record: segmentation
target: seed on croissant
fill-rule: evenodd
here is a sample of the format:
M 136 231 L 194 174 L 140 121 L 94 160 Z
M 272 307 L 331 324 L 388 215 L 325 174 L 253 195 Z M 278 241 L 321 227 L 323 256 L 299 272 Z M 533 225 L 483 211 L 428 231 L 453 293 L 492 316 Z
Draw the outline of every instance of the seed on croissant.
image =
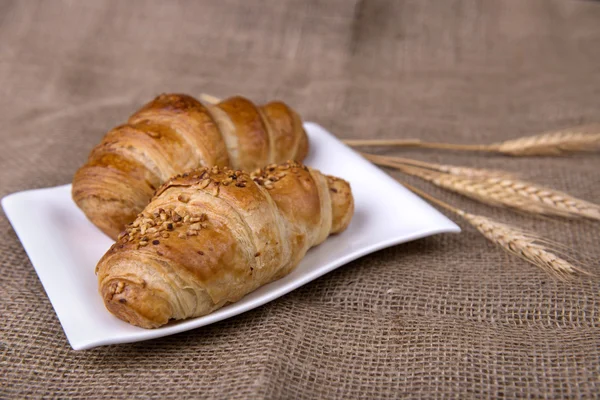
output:
M 207 187 L 210 183 L 210 179 L 205 179 L 201 181 L 198 187 L 199 189 L 203 189 Z

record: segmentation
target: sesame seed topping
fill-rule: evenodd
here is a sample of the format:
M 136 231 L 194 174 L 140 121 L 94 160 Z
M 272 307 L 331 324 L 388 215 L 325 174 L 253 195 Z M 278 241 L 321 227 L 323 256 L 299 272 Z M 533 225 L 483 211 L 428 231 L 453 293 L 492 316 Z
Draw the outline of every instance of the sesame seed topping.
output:
M 199 189 L 203 189 L 207 187 L 210 184 L 211 180 L 209 179 L 205 179 L 201 181 L 198 187 Z
M 154 221 L 150 218 L 145 218 L 142 220 L 142 224 L 147 224 L 151 226 L 154 226 L 155 225 Z

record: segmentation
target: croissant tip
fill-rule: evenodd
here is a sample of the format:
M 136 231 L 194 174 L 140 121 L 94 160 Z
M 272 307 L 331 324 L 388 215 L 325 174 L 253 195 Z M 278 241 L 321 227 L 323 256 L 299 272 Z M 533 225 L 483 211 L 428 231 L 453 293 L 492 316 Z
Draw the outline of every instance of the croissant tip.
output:
M 171 308 L 166 300 L 154 294 L 144 283 L 140 284 L 125 280 L 119 279 L 114 279 L 107 284 L 103 285 L 102 294 L 106 308 L 114 315 L 120 319 L 133 325 L 148 329 L 157 328 L 165 324 L 169 321 L 171 313 Z

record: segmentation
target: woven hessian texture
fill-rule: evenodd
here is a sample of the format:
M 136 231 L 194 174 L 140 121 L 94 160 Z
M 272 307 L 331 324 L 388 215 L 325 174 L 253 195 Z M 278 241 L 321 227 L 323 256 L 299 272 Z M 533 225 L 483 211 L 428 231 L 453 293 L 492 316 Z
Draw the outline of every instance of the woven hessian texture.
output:
M 102 135 L 159 92 L 208 93 L 222 97 L 240 93 L 259 102 L 279 98 L 294 106 L 306 120 L 315 121 L 342 138 L 413 138 L 460 143 L 488 143 L 582 123 L 600 121 L 600 3 L 585 1 L 308 1 L 304 0 L 168 2 L 112 1 L 0 1 L 0 197 L 16 191 L 67 184 Z M 569 284 L 558 283 L 532 266 L 500 251 L 467 225 L 461 235 L 442 235 L 398 246 L 361 258 L 261 308 L 207 327 L 161 339 L 78 352 L 72 350 L 36 274 L 5 215 L 0 212 L 0 398 L 51 397 L 86 399 L 101 396 L 116 398 L 283 398 L 514 397 L 557 398 L 596 397 L 600 390 L 600 277 Z M 600 201 L 600 160 L 598 156 L 524 159 L 433 151 L 379 150 L 383 154 L 399 154 L 432 162 L 508 169 L 529 179 L 595 202 Z M 407 181 L 461 208 L 534 230 L 584 254 L 591 270 L 600 275 L 600 224 L 536 218 L 483 206 L 411 178 Z

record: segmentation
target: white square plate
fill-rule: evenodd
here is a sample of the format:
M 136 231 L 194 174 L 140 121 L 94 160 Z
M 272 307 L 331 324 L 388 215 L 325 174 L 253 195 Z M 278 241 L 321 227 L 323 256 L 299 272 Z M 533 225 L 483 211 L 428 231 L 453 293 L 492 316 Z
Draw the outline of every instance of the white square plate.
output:
M 310 250 L 296 269 L 285 277 L 262 287 L 237 302 L 206 316 L 175 323 L 153 330 L 148 330 L 130 325 L 116 318 L 106 310 L 97 289 L 97 282 L 94 270 L 98 261 L 111 245 L 112 241 L 87 220 L 71 199 L 71 185 L 20 192 L 4 197 L 2 205 L 25 249 L 46 291 L 73 349 L 87 349 L 102 345 L 132 342 L 156 338 L 200 327 L 231 317 L 267 303 L 353 260 L 386 247 L 443 232 L 460 232 L 458 226 L 316 124 L 306 123 L 311 149 L 305 164 L 329 174 L 338 176 L 350 182 L 355 200 L 355 214 L 349 228 L 342 234 L 330 237 L 326 242 Z

